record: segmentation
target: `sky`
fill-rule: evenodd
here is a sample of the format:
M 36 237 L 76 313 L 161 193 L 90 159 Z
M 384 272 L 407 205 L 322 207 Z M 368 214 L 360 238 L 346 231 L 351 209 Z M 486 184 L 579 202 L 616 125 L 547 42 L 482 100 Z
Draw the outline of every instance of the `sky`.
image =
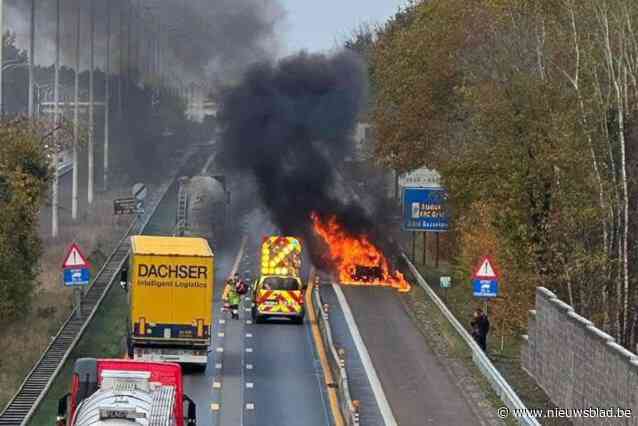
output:
M 342 43 L 354 29 L 363 23 L 383 23 L 398 10 L 399 6 L 405 4 L 405 0 L 279 0 L 286 11 L 285 21 L 282 26 L 283 35 L 282 40 L 284 54 L 294 53 L 302 48 L 313 52 L 329 50 Z

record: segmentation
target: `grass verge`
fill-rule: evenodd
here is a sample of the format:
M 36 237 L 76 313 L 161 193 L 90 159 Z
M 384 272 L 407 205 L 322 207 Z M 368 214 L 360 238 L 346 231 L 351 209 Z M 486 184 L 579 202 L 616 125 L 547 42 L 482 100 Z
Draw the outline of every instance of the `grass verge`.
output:
M 121 358 L 123 351 L 123 345 L 121 339 L 114 338 L 114 336 L 126 336 L 126 321 L 128 309 L 126 294 L 118 285 L 112 286 L 78 344 L 71 353 L 69 358 L 51 387 L 47 395 L 30 421 L 30 425 L 50 426 L 57 415 L 57 400 L 70 391 L 71 378 L 74 361 L 78 358 L 85 357 L 108 358 Z
M 126 335 L 126 325 L 128 313 L 128 303 L 126 293 L 117 285 L 113 285 L 103 301 L 79 342 L 72 352 L 34 415 L 29 422 L 29 426 L 50 426 L 57 413 L 57 403 L 60 397 L 69 392 L 70 388 L 73 365 L 77 358 L 85 357 L 106 358 L 114 357 L 119 359 L 124 352 L 123 339 Z M 144 234 L 157 235 L 164 234 L 174 225 L 176 204 L 176 186 L 172 185 L 168 190 L 166 196 L 161 202 L 151 220 L 145 229 Z
M 61 325 L 71 312 L 73 306 L 71 289 L 62 286 L 61 265 L 67 246 L 74 241 L 80 244 L 92 265 L 92 273 L 95 274 L 128 226 L 127 220 L 123 218 L 114 218 L 112 214 L 112 200 L 121 195 L 122 191 L 113 190 L 105 193 L 101 193 L 92 210 L 84 214 L 79 221 L 61 220 L 59 237 L 55 238 L 48 237 L 46 228 L 41 230 L 43 252 L 40 262 L 39 284 L 30 310 L 20 319 L 4 324 L 0 327 L 0 339 L 3 343 L 0 347 L 0 410 L 2 410 L 18 389 L 25 376 L 29 372 Z M 45 213 L 41 214 L 41 222 L 49 219 L 45 208 Z
M 520 355 L 522 339 L 519 335 L 501 335 L 498 330 L 491 330 L 488 340 L 488 356 L 497 369 L 518 395 L 528 409 L 547 409 L 556 407 L 534 380 L 521 368 Z M 444 302 L 453 315 L 470 331 L 469 324 L 474 310 L 484 305 L 475 299 L 469 283 L 452 283 L 452 287 L 446 290 L 439 287 L 440 277 L 450 273 L 450 264 L 441 261 L 439 268 L 423 264 L 421 255 L 424 246 L 418 238 L 416 244 L 416 258 L 413 262 L 423 277 L 434 291 Z M 414 300 L 408 303 L 410 313 L 418 323 L 424 321 L 424 316 L 419 314 L 419 309 L 425 309 L 449 344 L 451 356 L 461 361 L 473 372 L 473 376 L 479 379 L 482 388 L 497 399 L 490 397 L 493 407 L 503 406 L 499 398 L 491 391 L 491 387 L 473 362 L 469 348 L 421 288 L 417 288 L 406 297 Z M 539 423 L 546 425 L 569 425 L 573 424 L 567 419 L 539 419 Z M 433 259 L 428 249 L 428 258 Z

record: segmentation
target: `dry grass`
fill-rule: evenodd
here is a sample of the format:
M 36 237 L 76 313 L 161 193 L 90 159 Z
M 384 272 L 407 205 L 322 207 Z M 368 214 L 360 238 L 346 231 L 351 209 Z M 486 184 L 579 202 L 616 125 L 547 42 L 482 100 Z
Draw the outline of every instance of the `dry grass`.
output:
M 100 194 L 91 212 L 83 214 L 77 223 L 72 223 L 68 217 L 61 217 L 60 234 L 57 239 L 42 235 L 43 253 L 40 263 L 39 285 L 31 310 L 21 319 L 12 323 L 2 325 L 0 329 L 0 339 L 3 343 L 0 347 L 0 412 L 16 391 L 27 373 L 31 369 L 72 309 L 72 290 L 63 286 L 62 281 L 61 265 L 67 246 L 74 241 L 78 243 L 92 263 L 92 271 L 94 275 L 127 229 L 130 219 L 126 217 L 115 218 L 112 213 L 112 199 L 122 196 L 123 191 L 114 191 Z

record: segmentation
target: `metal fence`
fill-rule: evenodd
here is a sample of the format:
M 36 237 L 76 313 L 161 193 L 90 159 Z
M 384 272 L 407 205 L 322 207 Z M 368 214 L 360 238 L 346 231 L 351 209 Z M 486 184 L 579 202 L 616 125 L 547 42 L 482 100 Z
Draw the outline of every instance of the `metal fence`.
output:
M 317 321 L 321 336 L 327 352 L 327 356 L 333 378 L 335 382 L 332 386 L 336 389 L 340 410 L 346 425 L 351 426 L 355 426 L 359 425 L 359 411 L 358 404 L 352 400 L 349 389 L 347 372 L 345 362 L 345 354 L 337 349 L 334 343 L 330 326 L 327 306 L 322 303 L 318 287 L 314 285 L 313 289 L 312 300 L 317 316 Z
M 494 366 L 490 360 L 467 331 L 448 309 L 438 296 L 431 288 L 407 256 L 403 253 L 402 255 L 406 262 L 409 268 L 419 284 L 425 291 L 442 313 L 463 339 L 472 351 L 472 357 L 474 362 L 495 391 L 510 411 L 510 413 L 518 413 L 514 417 L 519 424 L 527 426 L 540 426 L 539 422 L 533 417 L 526 414 L 526 407 L 515 392 Z

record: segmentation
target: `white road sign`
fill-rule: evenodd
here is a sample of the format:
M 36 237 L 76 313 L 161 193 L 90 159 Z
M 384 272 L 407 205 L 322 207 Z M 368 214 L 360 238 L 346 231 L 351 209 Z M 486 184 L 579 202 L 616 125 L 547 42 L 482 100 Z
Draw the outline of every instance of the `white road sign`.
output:
M 400 175 L 398 180 L 401 187 L 405 187 L 416 188 L 420 187 L 431 188 L 436 188 L 441 187 L 440 180 L 440 174 L 434 170 L 431 170 L 424 167 Z

